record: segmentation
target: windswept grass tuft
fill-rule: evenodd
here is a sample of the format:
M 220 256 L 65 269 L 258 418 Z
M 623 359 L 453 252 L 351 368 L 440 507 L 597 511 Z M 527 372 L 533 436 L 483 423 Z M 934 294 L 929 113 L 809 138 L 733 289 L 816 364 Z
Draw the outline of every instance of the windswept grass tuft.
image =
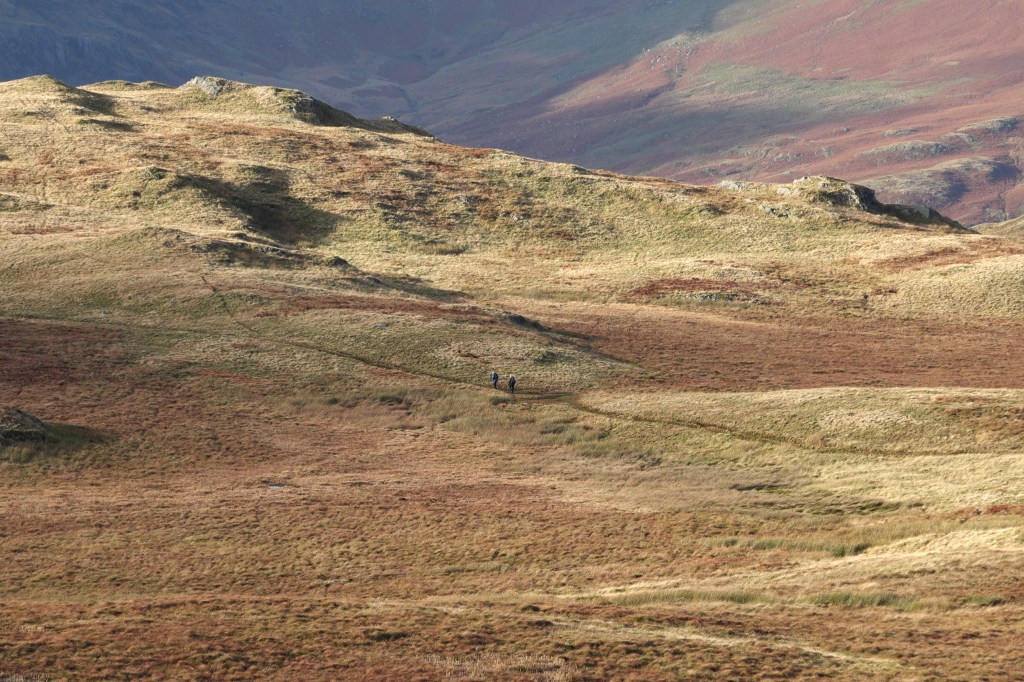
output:
M 881 607 L 890 608 L 901 611 L 912 611 L 917 607 L 919 602 L 917 599 L 886 592 L 876 593 L 861 593 L 840 592 L 819 595 L 808 598 L 809 602 L 819 606 L 861 609 L 859 608 Z
M 639 590 L 619 595 L 612 595 L 601 598 L 601 601 L 619 606 L 638 607 L 653 605 L 657 606 L 694 603 L 702 603 L 713 604 L 719 603 L 742 604 L 766 604 L 774 601 L 768 596 L 762 593 L 719 590 L 668 589 L 670 590 Z

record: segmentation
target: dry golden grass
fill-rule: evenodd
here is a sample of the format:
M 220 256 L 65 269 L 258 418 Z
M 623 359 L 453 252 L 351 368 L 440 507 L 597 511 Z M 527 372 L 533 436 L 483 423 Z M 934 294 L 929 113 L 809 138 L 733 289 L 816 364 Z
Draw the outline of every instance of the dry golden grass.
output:
M 299 95 L 274 89 L 233 90 L 228 97 L 115 81 L 76 91 L 45 78 L 0 85 L 0 406 L 15 405 L 47 421 L 51 441 L 0 448 L 0 680 L 33 679 L 833 679 L 872 680 L 1013 679 L 1019 667 L 1024 503 L 1021 492 L 1024 372 L 1016 352 L 1021 330 L 1019 239 L 956 233 L 943 224 L 915 226 L 823 200 L 813 179 L 792 187 L 700 188 L 548 164 L 495 151 L 460 149 L 386 122 L 313 125 L 292 111 Z M 492 368 L 521 378 L 515 397 L 487 385 Z

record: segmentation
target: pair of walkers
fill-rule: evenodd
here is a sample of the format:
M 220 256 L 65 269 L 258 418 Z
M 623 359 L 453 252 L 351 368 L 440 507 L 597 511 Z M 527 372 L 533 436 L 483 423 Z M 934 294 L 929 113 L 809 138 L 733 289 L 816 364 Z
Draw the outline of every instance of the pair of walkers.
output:
M 509 374 L 507 381 L 507 386 L 510 393 L 514 393 L 517 381 L 513 374 Z M 491 380 L 492 386 L 496 389 L 498 388 L 499 378 L 497 371 L 493 371 L 491 375 Z

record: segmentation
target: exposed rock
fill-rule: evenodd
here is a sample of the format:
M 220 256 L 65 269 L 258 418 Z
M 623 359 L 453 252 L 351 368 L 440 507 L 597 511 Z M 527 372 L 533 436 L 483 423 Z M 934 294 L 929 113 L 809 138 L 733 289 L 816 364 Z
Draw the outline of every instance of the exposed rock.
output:
M 213 97 L 219 97 L 223 92 L 239 88 L 234 86 L 241 86 L 241 83 L 226 80 L 221 78 L 197 76 L 193 78 L 183 85 L 182 89 L 193 87 Z
M 761 189 L 766 186 L 764 183 L 760 183 L 745 181 L 725 180 L 718 183 L 717 186 L 720 189 L 730 191 L 741 191 Z
M 784 208 L 762 204 L 761 209 L 768 215 L 779 218 L 786 218 L 790 217 L 789 211 Z
M 888 212 L 908 222 L 921 222 L 942 220 L 941 214 L 927 206 L 919 204 L 893 204 L 887 206 Z
M 891 129 L 883 132 L 883 137 L 900 137 L 915 134 L 921 130 L 919 128 L 907 127 L 908 128 Z
M 870 157 L 877 157 L 880 162 L 890 159 L 920 160 L 950 154 L 958 150 L 955 146 L 938 142 L 917 140 L 910 140 L 905 142 L 901 142 L 868 150 L 859 154 L 859 156 Z
M 1022 117 L 1005 117 L 980 122 L 961 127 L 957 132 L 970 133 L 1006 134 L 1015 131 L 1022 121 Z
M 542 324 L 516 313 L 506 312 L 500 313 L 500 318 L 512 325 L 540 330 L 544 329 Z
M 876 199 L 874 190 L 864 186 L 825 176 L 812 176 L 800 178 L 789 185 L 779 187 L 779 193 L 785 195 L 790 193 L 811 203 L 822 203 L 836 206 L 853 208 L 871 213 L 883 213 L 883 205 Z
M 419 128 L 404 124 L 392 117 L 386 117 L 371 121 L 363 120 L 298 90 L 254 85 L 211 76 L 196 76 L 179 88 L 183 90 L 194 89 L 213 99 L 233 99 L 241 104 L 268 111 L 277 111 L 313 125 L 336 127 L 354 127 L 378 132 L 409 133 L 430 137 L 429 133 Z
M 234 95 L 259 108 L 272 111 L 277 110 L 314 125 L 359 127 L 359 119 L 297 90 L 260 86 L 209 76 L 198 76 L 183 84 L 182 89 L 195 89 L 212 98 L 226 98 Z
M 964 148 L 973 148 L 980 142 L 975 136 L 960 132 L 944 134 L 942 138 L 957 147 Z
M 874 214 L 889 215 L 902 221 L 914 224 L 941 225 L 957 231 L 972 232 L 959 223 L 946 217 L 927 206 L 915 204 L 906 205 L 881 203 L 877 198 L 875 190 L 868 187 L 825 176 L 812 176 L 798 179 L 788 186 L 780 186 L 778 190 L 780 194 L 797 196 L 811 203 L 823 203 L 835 206 L 852 208 Z
M 434 137 L 430 132 L 418 127 L 404 123 L 392 116 L 387 116 L 369 121 L 361 121 L 361 123 L 369 125 L 373 129 L 383 132 L 400 133 L 410 133 L 426 137 Z
M 41 442 L 47 440 L 49 436 L 44 423 L 35 417 L 17 408 L 0 409 L 0 445 L 9 445 L 27 442 Z

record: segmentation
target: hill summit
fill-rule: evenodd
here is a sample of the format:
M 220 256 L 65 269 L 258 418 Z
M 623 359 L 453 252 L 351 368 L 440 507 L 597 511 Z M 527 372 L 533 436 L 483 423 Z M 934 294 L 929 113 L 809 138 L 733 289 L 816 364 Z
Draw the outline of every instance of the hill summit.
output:
M 429 137 L 427 132 L 413 126 L 408 126 L 391 117 L 370 120 L 361 120 L 350 114 L 327 104 L 299 90 L 254 85 L 210 76 L 196 76 L 179 88 L 186 91 L 199 91 L 227 109 L 234 107 L 241 111 L 251 108 L 269 111 L 279 111 L 306 123 L 325 126 L 352 127 L 383 132 L 409 132 Z

